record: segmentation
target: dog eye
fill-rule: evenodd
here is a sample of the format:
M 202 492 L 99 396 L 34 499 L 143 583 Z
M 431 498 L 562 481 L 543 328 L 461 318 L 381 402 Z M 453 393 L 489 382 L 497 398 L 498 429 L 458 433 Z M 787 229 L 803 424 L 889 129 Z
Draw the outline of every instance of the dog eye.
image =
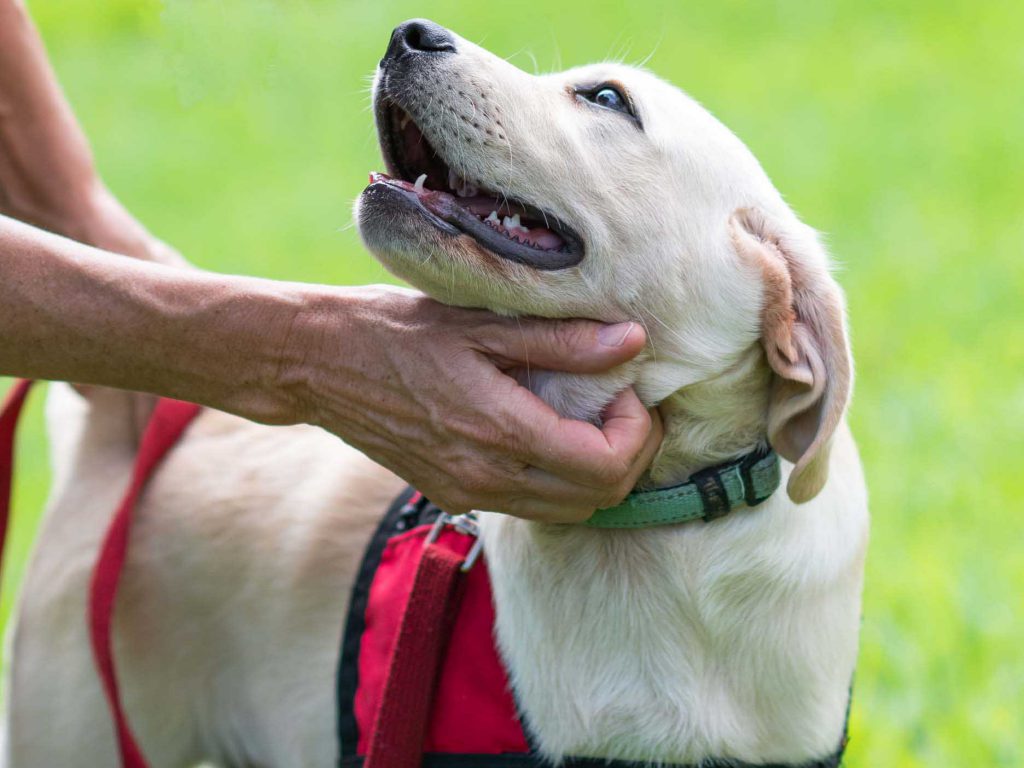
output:
M 604 107 L 620 111 L 624 111 L 628 110 L 624 97 L 615 88 L 604 88 L 594 93 L 594 103 Z
M 598 106 L 625 114 L 635 119 L 636 116 L 628 100 L 618 88 L 606 84 L 590 90 L 578 92 L 580 96 Z

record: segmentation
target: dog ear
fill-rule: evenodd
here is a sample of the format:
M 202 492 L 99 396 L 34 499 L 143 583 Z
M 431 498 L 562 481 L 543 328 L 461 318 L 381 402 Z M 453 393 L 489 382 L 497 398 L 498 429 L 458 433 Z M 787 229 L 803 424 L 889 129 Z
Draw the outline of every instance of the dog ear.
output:
M 764 284 L 764 302 L 762 312 L 762 342 L 769 365 L 774 372 L 768 412 L 768 438 L 775 451 L 796 465 L 788 480 L 787 494 L 796 503 L 808 501 L 820 492 L 827 479 L 830 441 L 844 414 L 851 393 L 852 365 L 846 329 L 843 293 L 829 274 L 825 252 L 811 229 L 801 227 L 788 232 L 757 209 L 739 209 L 730 219 L 732 241 L 740 256 L 760 271 Z

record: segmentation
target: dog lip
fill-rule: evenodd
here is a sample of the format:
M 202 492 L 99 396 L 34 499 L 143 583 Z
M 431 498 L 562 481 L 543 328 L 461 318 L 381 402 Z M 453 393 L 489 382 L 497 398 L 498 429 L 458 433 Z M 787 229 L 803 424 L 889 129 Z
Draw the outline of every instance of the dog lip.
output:
M 434 226 L 449 234 L 469 236 L 498 257 L 542 271 L 549 271 L 565 269 L 579 264 L 583 258 L 583 249 L 573 235 L 561 227 L 557 231 L 566 243 L 566 250 L 548 251 L 524 245 L 508 238 L 485 224 L 472 213 L 459 204 L 454 196 L 446 192 L 427 189 L 417 193 L 414 184 L 379 173 L 371 173 L 367 191 L 373 188 L 385 186 L 397 192 L 428 218 Z
M 370 174 L 370 184 L 364 189 L 363 196 L 376 189 L 385 190 L 395 195 L 407 205 L 413 208 L 427 218 L 433 226 L 449 235 L 458 236 L 464 234 L 461 230 L 441 218 L 427 207 L 419 194 L 414 191 L 413 185 L 390 177 L 384 174 L 374 172 Z

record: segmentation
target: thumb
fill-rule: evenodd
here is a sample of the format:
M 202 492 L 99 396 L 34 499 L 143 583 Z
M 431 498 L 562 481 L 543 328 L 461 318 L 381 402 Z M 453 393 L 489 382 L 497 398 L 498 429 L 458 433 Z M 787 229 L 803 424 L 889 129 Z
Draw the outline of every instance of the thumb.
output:
M 478 340 L 489 355 L 512 365 L 526 365 L 550 370 L 578 373 L 599 373 L 630 360 L 642 350 L 646 342 L 645 330 L 636 322 L 608 324 L 587 320 L 565 320 L 523 319 L 518 322 L 509 322 L 490 326 Z

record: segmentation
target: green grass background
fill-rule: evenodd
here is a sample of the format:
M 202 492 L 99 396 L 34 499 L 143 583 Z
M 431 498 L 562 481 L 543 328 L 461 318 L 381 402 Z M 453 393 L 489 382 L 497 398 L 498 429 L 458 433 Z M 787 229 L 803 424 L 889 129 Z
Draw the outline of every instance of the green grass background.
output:
M 858 376 L 852 416 L 871 488 L 873 529 L 849 766 L 1024 766 L 1024 664 L 1022 535 L 1024 432 L 1024 182 L 1024 4 L 1017 2 L 916 2 L 840 1 L 619 3 L 573 0 L 516 3 L 390 2 L 39 0 L 30 4 L 67 92 L 92 141 L 103 174 L 114 191 L 151 228 L 204 268 L 278 278 L 345 284 L 388 280 L 350 228 L 350 204 L 379 163 L 365 88 L 395 22 L 425 14 L 530 70 L 545 70 L 607 58 L 640 61 L 691 92 L 750 144 L 794 208 L 828 236 L 849 299 Z M 6 566 L 2 611 L 6 617 L 32 539 L 48 478 L 38 397 L 22 439 L 13 548 Z

